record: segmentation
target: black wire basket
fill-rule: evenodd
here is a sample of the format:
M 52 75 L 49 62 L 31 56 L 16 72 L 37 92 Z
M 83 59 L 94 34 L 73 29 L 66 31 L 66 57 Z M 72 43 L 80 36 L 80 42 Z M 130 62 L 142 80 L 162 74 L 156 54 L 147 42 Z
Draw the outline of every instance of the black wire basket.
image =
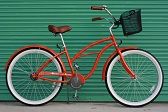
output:
M 122 14 L 121 14 L 120 18 L 120 22 L 122 26 L 124 36 L 127 36 L 133 34 L 138 33 L 142 31 L 142 27 L 141 16 L 141 9 L 137 9 L 133 10 L 127 11 Z

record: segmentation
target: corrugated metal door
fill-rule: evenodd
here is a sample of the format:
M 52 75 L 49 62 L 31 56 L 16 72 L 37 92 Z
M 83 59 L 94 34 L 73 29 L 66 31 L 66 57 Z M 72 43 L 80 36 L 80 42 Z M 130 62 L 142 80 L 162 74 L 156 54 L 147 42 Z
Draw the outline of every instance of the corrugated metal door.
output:
M 115 30 L 116 37 L 123 39 L 123 46 L 134 45 L 151 52 L 158 58 L 162 65 L 164 71 L 165 77 L 165 81 L 164 85 L 163 90 L 160 95 L 157 99 L 159 101 L 168 101 L 168 81 L 168 68 L 167 70 L 168 64 L 168 31 L 168 0 L 145 0 L 141 1 L 129 0 L 86 0 L 43 0 L 0 0 L 0 63 L 0 100 L 13 100 L 13 98 L 10 94 L 7 88 L 5 80 L 6 75 L 4 70 L 5 64 L 10 56 L 14 53 L 15 50 L 24 46 L 34 44 L 41 44 L 57 50 L 55 44 L 59 42 L 59 38 L 54 38 L 51 33 L 48 32 L 47 27 L 50 24 L 54 24 L 58 26 L 63 25 L 69 25 L 73 28 L 71 32 L 65 33 L 64 38 L 71 56 L 72 56 L 83 47 L 89 43 L 93 41 L 97 40 L 103 37 L 108 36 L 108 24 L 104 21 L 94 22 L 96 23 L 91 22 L 91 18 L 95 16 L 108 16 L 101 11 L 91 11 L 90 8 L 91 5 L 107 5 L 111 9 L 114 16 L 119 17 L 122 12 L 131 9 L 138 8 L 142 8 L 143 32 L 140 33 L 133 36 L 125 37 L 123 36 L 121 28 Z M 102 68 L 106 58 L 111 51 L 108 51 L 102 58 L 96 71 L 91 79 L 87 81 L 86 85 L 79 91 L 80 101 L 109 101 L 113 100 L 107 91 L 104 83 L 101 79 L 101 74 Z M 80 70 L 81 73 L 87 73 L 88 67 L 91 66 L 92 58 L 91 56 L 84 61 L 84 59 L 79 61 L 79 65 L 83 66 Z M 61 100 L 66 100 L 66 89 L 65 87 L 56 99 Z M 91 50 L 99 49 L 99 46 Z M 74 95 L 72 89 L 70 95 Z

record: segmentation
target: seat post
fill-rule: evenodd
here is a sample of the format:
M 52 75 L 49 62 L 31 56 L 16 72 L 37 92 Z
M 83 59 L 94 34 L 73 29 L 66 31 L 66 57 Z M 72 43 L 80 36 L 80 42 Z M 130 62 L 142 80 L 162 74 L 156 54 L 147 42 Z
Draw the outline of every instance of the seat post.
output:
M 59 33 L 60 36 L 63 44 L 64 50 L 65 53 L 70 67 L 72 74 L 74 74 L 74 70 L 71 59 L 68 52 L 66 48 L 66 45 L 65 45 L 63 37 L 61 33 Z
M 61 33 L 58 34 L 60 35 L 63 45 L 64 49 L 66 47 L 63 37 Z

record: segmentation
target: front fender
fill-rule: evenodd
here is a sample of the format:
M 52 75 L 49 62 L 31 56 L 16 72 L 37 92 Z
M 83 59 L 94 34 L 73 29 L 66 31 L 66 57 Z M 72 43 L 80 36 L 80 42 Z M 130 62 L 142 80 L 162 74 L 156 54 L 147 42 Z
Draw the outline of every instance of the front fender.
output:
M 105 63 L 103 68 L 102 75 L 102 80 L 105 80 L 107 68 L 109 63 L 111 60 L 112 59 L 117 55 L 117 51 L 114 51 L 108 58 Z M 130 46 L 132 47 L 127 47 L 119 48 L 121 51 L 122 52 L 126 50 L 137 49 L 137 47 L 134 47 Z
M 5 69 L 7 71 L 9 66 L 11 62 L 16 56 L 17 55 L 22 52 L 29 49 L 41 49 L 46 51 L 52 54 L 53 55 L 57 54 L 55 51 L 45 46 L 37 45 L 29 45 L 31 46 L 26 46 L 22 48 L 19 49 L 12 54 L 6 64 Z M 63 62 L 62 62 L 60 57 L 57 57 L 57 59 L 60 64 L 62 68 L 63 72 L 66 72 L 66 70 Z

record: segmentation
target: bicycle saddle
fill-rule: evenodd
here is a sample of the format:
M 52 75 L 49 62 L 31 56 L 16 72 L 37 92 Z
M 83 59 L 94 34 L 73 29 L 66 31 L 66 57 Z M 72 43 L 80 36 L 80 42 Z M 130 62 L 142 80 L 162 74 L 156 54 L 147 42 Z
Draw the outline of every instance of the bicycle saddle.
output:
M 69 31 L 72 29 L 70 26 L 61 26 L 57 27 L 53 25 L 49 25 L 48 28 L 49 31 L 55 34 L 68 32 Z

